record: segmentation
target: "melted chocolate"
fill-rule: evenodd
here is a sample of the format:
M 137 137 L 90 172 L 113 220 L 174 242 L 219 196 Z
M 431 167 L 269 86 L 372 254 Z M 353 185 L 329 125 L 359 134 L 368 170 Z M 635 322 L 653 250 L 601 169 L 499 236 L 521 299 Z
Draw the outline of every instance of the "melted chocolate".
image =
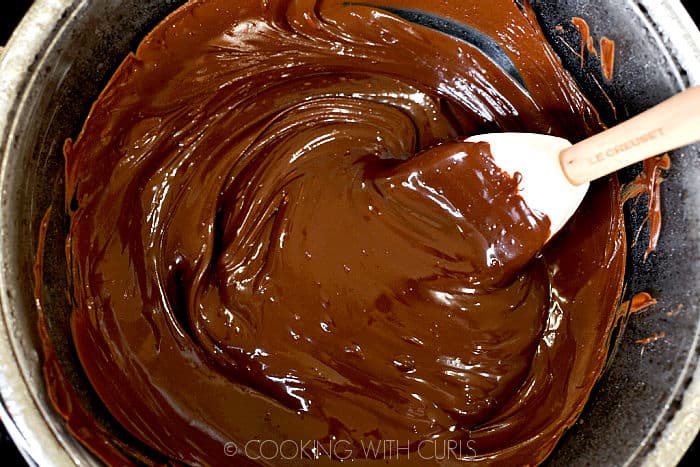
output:
M 597 115 L 546 43 L 532 11 L 509 0 L 470 2 L 382 1 L 388 7 L 421 9 L 470 26 L 497 40 L 518 69 L 527 91 L 471 45 L 368 5 L 331 0 L 209 1 L 190 2 L 163 22 L 122 65 L 93 108 L 80 137 L 66 145 L 67 205 L 72 217 L 67 245 L 76 303 L 71 319 L 74 343 L 87 377 L 113 417 L 143 443 L 175 461 L 193 464 L 279 464 L 258 440 L 334 443 L 343 450 L 301 450 L 296 461 L 316 457 L 321 465 L 349 457 L 362 464 L 390 459 L 398 465 L 411 465 L 428 455 L 422 442 L 450 441 L 444 463 L 464 458 L 509 464 L 541 462 L 580 413 L 604 365 L 617 310 L 625 261 L 625 243 L 618 184 L 614 179 L 594 184 L 578 215 L 540 255 L 528 261 L 548 233 L 548 219 L 530 211 L 517 194 L 517 183 L 494 167 L 487 145 L 461 142 L 470 135 L 495 131 L 527 131 L 554 134 L 576 140 L 603 129 Z M 367 445 L 377 441 L 396 443 L 368 453 Z M 47 374 L 48 384 L 61 392 L 59 379 Z M 231 453 L 229 441 L 242 449 Z
M 605 36 L 600 39 L 600 47 L 601 51 L 600 56 L 603 75 L 608 82 L 613 79 L 615 59 L 615 42 Z
M 580 57 L 580 65 L 583 69 L 585 61 L 585 52 L 586 50 L 598 57 L 597 49 L 595 48 L 593 39 L 590 33 L 590 28 L 588 24 L 584 19 L 577 17 L 572 17 L 571 22 L 577 29 L 581 37 L 581 45 L 578 54 Z
M 583 18 L 577 17 L 573 17 L 570 24 L 574 26 L 580 36 L 581 41 L 580 48 L 578 51 L 560 35 L 559 39 L 563 45 L 571 51 L 571 53 L 580 59 L 580 66 L 583 70 L 586 59 L 586 51 L 597 59 L 601 70 L 602 77 L 607 81 L 611 81 L 613 78 L 615 62 L 615 41 L 603 36 L 600 40 L 600 54 L 596 48 L 595 41 L 588 24 Z M 608 103 L 614 120 L 617 120 L 617 109 L 605 88 L 601 83 L 595 73 L 587 72 L 588 77 L 594 82 Z M 563 35 L 566 30 L 563 25 L 559 25 L 555 28 L 558 33 Z
M 571 21 L 573 25 L 577 28 L 581 36 L 581 45 L 579 54 L 581 61 L 581 67 L 584 67 L 585 55 L 586 50 L 595 56 L 600 58 L 601 70 L 605 79 L 609 81 L 613 78 L 615 55 L 615 41 L 603 36 L 600 40 L 600 55 L 595 47 L 593 38 L 590 33 L 590 27 L 584 19 L 575 16 Z
M 646 209 L 646 220 L 635 234 L 634 243 L 638 241 L 644 226 L 647 222 L 649 226 L 649 239 L 648 246 L 645 252 L 644 258 L 645 262 L 649 255 L 656 250 L 660 237 L 662 226 L 661 186 L 664 180 L 663 175 L 663 171 L 669 170 L 671 166 L 670 156 L 666 155 L 650 158 L 643 162 L 644 170 L 638 174 L 635 180 L 625 186 L 622 195 L 624 201 L 634 200 L 636 204 L 642 195 L 646 195 L 646 200 L 647 204 Z
M 657 300 L 650 295 L 650 294 L 646 292 L 642 292 L 635 295 L 630 299 L 620 304 L 620 308 L 622 309 L 624 314 L 631 314 L 638 313 L 648 308 L 657 304 Z

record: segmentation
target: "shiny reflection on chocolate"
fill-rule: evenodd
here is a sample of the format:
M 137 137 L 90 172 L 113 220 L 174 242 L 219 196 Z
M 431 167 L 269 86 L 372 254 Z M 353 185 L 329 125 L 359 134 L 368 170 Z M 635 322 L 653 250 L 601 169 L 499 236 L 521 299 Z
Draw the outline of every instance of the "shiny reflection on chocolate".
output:
M 232 461 L 226 442 L 249 448 L 235 455 L 236 465 L 278 464 L 280 459 L 265 459 L 256 440 L 343 443 L 344 451 L 301 450 L 298 455 L 322 465 L 350 457 L 360 464 L 391 460 L 398 465 L 414 465 L 423 442 L 455 441 L 445 463 L 465 459 L 509 463 L 538 463 L 548 455 L 565 429 L 575 421 L 604 365 L 620 292 L 625 258 L 619 188 L 615 180 L 596 183 L 578 215 L 545 251 L 529 261 L 548 233 L 548 219 L 529 210 L 517 193 L 517 183 L 494 167 L 487 145 L 461 142 L 470 135 L 495 131 L 532 131 L 579 139 L 603 128 L 597 115 L 544 40 L 533 13 L 508 0 L 469 2 L 383 1 L 384 9 L 332 0 L 208 1 L 192 1 L 172 15 L 124 62 L 95 105 L 78 139 L 66 145 L 67 203 L 71 219 L 67 248 L 76 305 L 72 315 L 73 340 L 88 379 L 114 418 L 146 445 L 179 463 L 220 465 Z M 421 9 L 468 26 L 497 40 L 516 66 L 528 92 L 480 52 L 464 42 L 390 14 L 389 7 Z M 388 441 L 389 451 L 367 452 L 368 442 Z M 87 444 L 100 455 L 99 442 Z

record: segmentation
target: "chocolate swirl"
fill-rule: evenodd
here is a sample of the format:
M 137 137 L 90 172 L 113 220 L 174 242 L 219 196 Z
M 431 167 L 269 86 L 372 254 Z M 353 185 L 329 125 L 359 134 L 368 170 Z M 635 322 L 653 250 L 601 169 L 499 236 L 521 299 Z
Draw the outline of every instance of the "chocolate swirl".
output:
M 531 11 L 511 1 L 467 2 L 383 1 L 384 8 L 332 0 L 207 1 L 190 2 L 162 23 L 122 65 L 93 108 L 80 137 L 66 146 L 68 203 L 71 214 L 68 248 L 77 305 L 72 316 L 74 342 L 88 378 L 112 415 L 141 441 L 175 461 L 197 464 L 227 463 L 226 442 L 251 448 L 235 455 L 240 465 L 266 463 L 256 440 L 344 441 L 345 451 L 327 457 L 311 450 L 295 461 L 316 457 L 321 464 L 344 457 L 370 463 L 393 453 L 366 451 L 369 441 L 395 440 L 406 447 L 398 462 L 409 466 L 424 440 L 470 441 L 452 446 L 450 459 L 535 463 L 543 459 L 578 415 L 604 363 L 625 263 L 618 185 L 613 180 L 595 185 L 579 216 L 541 256 L 528 260 L 548 234 L 548 220 L 527 208 L 517 192 L 517 183 L 494 167 L 487 145 L 461 142 L 470 135 L 495 131 L 528 131 L 557 134 L 574 140 L 603 128 L 595 112 L 545 42 Z M 515 65 L 524 87 L 467 42 L 395 16 L 388 7 L 419 9 L 467 25 L 496 40 Z

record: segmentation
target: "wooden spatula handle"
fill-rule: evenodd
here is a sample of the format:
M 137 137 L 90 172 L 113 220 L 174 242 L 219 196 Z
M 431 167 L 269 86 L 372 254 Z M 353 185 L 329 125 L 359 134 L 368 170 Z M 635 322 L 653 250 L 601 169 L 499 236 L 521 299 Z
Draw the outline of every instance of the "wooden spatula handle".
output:
M 575 186 L 597 179 L 640 161 L 700 140 L 700 85 L 689 89 L 671 98 L 635 117 L 610 129 L 583 141 L 563 151 L 560 156 L 563 171 Z

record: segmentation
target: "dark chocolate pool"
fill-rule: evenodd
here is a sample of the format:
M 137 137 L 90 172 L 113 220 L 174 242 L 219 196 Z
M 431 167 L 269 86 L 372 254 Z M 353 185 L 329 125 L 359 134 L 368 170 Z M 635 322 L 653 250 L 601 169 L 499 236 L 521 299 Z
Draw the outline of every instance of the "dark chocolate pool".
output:
M 688 225 L 698 221 L 690 182 L 697 179 L 697 163 L 691 148 L 673 156 L 673 166 L 664 185 L 664 228 L 657 252 L 642 262 L 646 246 L 644 239 L 630 248 L 627 265 L 627 295 L 646 290 L 659 300 L 656 307 L 630 318 L 610 368 L 598 386 L 581 422 L 572 429 L 554 453 L 552 462 L 585 462 L 586 458 L 616 463 L 653 449 L 655 432 L 662 432 L 667 420 L 657 418 L 658 407 L 665 407 L 680 395 L 696 358 L 697 298 L 697 240 Z M 63 180 L 55 175 L 61 172 L 60 148 L 62 138 L 76 135 L 90 104 L 114 69 L 120 57 L 112 57 L 114 46 L 129 50 L 166 10 L 148 12 L 147 6 L 132 10 L 144 15 L 140 30 L 128 39 L 98 20 L 108 13 L 91 4 L 89 12 L 78 8 L 75 14 L 96 39 L 91 52 L 62 46 L 57 63 L 39 63 L 38 68 L 49 76 L 63 76 L 56 92 L 35 94 L 37 104 L 54 109 L 39 123 L 15 114 L 16 121 L 34 124 L 32 132 L 24 132 L 18 147 L 32 148 L 33 163 L 21 169 L 34 175 L 10 179 L 7 193 L 16 193 L 17 199 L 32 199 L 29 210 L 12 211 L 23 204 L 9 203 L 7 213 L 22 212 L 28 222 L 15 215 L 11 224 L 26 230 L 20 235 L 18 229 L 3 241 L 15 241 L 8 265 L 25 250 L 24 263 L 30 273 L 39 225 L 46 208 L 56 201 L 48 230 L 45 270 L 46 274 L 44 296 L 48 327 L 53 336 L 65 336 L 67 331 L 65 292 L 67 288 L 64 253 L 61 243 L 66 231 L 62 198 Z M 549 39 L 588 96 L 594 100 L 604 119 L 612 120 L 613 114 L 606 115 L 607 99 L 590 78 L 600 75 L 599 64 L 591 57 L 589 69 L 581 70 L 577 59 L 566 52 L 555 31 L 557 25 L 568 24 L 572 15 L 585 16 L 597 38 L 607 35 L 615 40 L 619 51 L 615 78 L 602 89 L 612 98 L 620 118 L 630 115 L 683 87 L 692 77 L 692 70 L 685 70 L 665 53 L 662 44 L 649 34 L 649 24 L 636 6 L 628 5 L 618 11 L 613 9 L 598 23 L 595 17 L 581 14 L 595 10 L 595 1 L 584 7 L 579 2 L 568 12 L 559 5 L 555 15 L 543 2 L 536 2 L 534 7 Z M 68 374 L 68 379 L 81 390 L 81 398 L 87 400 L 90 413 L 103 413 L 80 371 L 70 370 L 81 368 L 70 346 L 62 347 L 59 343 L 57 350 L 59 364 Z M 644 200 L 627 208 L 627 232 L 636 232 L 645 223 Z M 110 57 L 112 65 L 100 70 L 87 64 L 96 58 Z M 647 346 L 637 342 L 662 331 L 666 337 Z M 604 448 L 603 439 L 616 439 L 617 449 Z M 620 176 L 627 183 L 639 172 L 638 168 Z M 620 28 L 631 18 L 639 18 L 635 28 Z M 5 152 L 19 153 L 17 147 L 3 146 Z M 5 175 L 14 161 L 5 157 Z M 58 36 L 70 39 L 70 27 Z M 3 300 L 23 300 L 20 293 Z M 625 437 L 612 437 L 616 430 L 623 430 Z M 601 446 L 602 451 L 591 454 L 592 446 Z M 622 427 L 618 420 L 635 420 Z M 93 94 L 86 91 L 93 80 Z M 119 14 L 110 13 L 111 18 L 120 18 Z M 27 187 L 14 191 L 18 184 Z M 647 234 L 642 227 L 641 239 Z M 625 392 L 624 398 L 615 388 Z

